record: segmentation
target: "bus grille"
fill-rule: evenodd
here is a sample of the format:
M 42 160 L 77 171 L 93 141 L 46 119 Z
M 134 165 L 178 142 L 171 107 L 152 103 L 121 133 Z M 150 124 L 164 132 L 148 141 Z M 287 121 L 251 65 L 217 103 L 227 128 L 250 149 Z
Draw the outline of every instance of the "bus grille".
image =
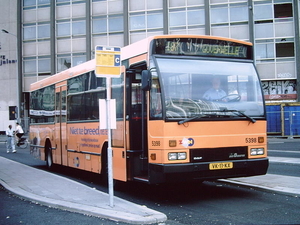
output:
M 226 148 L 212 148 L 194 149 L 190 149 L 190 162 L 205 162 L 216 161 L 239 160 L 248 158 L 248 154 L 247 147 L 228 147 Z

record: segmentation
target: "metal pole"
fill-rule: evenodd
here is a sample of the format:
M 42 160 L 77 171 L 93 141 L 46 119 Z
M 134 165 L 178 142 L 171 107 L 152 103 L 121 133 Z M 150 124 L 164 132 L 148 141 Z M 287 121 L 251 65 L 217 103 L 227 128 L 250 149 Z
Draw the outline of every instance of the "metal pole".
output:
M 290 134 L 289 139 L 293 139 L 293 133 L 292 129 L 293 119 L 293 114 L 291 110 L 289 113 L 289 122 Z
M 106 78 L 107 84 L 107 105 L 106 110 L 107 108 L 107 122 L 108 140 L 108 146 L 107 150 L 108 164 L 108 178 L 109 196 L 109 202 L 111 207 L 114 207 L 114 203 L 113 199 L 114 195 L 113 184 L 112 163 L 112 156 L 111 137 L 111 126 L 110 109 L 111 91 L 110 93 L 111 82 L 111 78 L 109 77 Z

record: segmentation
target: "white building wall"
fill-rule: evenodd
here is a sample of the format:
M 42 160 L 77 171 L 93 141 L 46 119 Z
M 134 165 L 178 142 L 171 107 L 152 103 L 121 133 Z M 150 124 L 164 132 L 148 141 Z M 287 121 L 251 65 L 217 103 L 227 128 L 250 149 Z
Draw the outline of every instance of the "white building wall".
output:
M 12 35 L 17 33 L 17 0 L 0 0 L 0 59 L 0 74 L 1 78 L 0 87 L 0 133 L 4 133 L 2 132 L 5 131 L 9 124 L 15 126 L 15 121 L 9 120 L 9 106 L 17 106 L 17 65 L 16 61 L 17 57 L 17 37 Z M 12 34 L 8 34 L 1 31 L 4 29 Z

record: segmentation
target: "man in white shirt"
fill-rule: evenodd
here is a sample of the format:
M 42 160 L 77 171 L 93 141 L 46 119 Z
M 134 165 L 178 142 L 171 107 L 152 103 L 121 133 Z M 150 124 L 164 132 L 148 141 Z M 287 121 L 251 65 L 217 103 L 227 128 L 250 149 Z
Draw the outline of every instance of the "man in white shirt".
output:
M 20 144 L 21 138 L 24 134 L 24 132 L 20 124 L 17 122 L 16 125 L 16 136 L 18 137 L 18 141 L 17 146 L 21 145 Z
M 10 151 L 11 149 L 14 154 L 16 152 L 15 148 L 14 139 L 14 132 L 12 128 L 12 124 L 11 126 L 10 124 L 6 130 L 7 142 L 7 153 L 11 152 Z
M 225 101 L 227 100 L 223 99 L 226 95 L 226 92 L 224 90 L 220 89 L 220 86 L 221 82 L 219 78 L 215 77 L 212 80 L 212 87 L 205 92 L 203 96 L 204 99 L 211 101 Z

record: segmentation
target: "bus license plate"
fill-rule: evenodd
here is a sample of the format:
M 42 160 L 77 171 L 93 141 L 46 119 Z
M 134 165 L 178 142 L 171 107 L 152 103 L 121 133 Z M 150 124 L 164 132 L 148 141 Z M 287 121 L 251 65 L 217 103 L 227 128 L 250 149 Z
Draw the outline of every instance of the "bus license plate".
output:
M 210 163 L 209 165 L 209 169 L 212 170 L 228 169 L 232 169 L 233 167 L 233 163 L 231 162 L 225 162 L 221 163 Z

